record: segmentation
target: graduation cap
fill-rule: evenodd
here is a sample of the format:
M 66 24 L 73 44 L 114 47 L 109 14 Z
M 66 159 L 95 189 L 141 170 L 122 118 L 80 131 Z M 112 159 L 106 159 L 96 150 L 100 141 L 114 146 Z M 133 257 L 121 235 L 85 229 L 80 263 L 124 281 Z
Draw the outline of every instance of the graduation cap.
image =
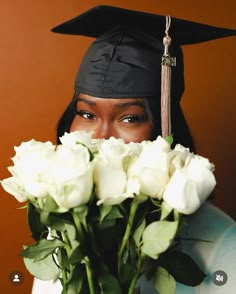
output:
M 61 24 L 53 28 L 52 32 L 67 34 L 88 36 L 96 38 L 115 27 L 120 26 L 139 28 L 146 31 L 150 34 L 152 34 L 156 37 L 159 38 L 164 36 L 166 21 L 165 16 L 158 15 L 139 11 L 130 10 L 111 6 L 101 5 L 93 8 L 72 19 Z M 194 22 L 176 18 L 172 18 L 170 31 L 170 35 L 178 41 L 181 45 L 197 43 L 219 38 L 229 36 L 236 35 L 236 30 L 222 28 Z
M 183 61 L 181 46 L 184 45 L 197 43 L 224 37 L 236 35 L 236 30 L 217 27 L 175 18 L 171 18 L 171 23 L 166 32 L 167 26 L 166 17 L 154 14 L 144 12 L 125 9 L 117 7 L 101 5 L 95 7 L 76 17 L 53 28 L 51 32 L 66 34 L 86 36 L 96 38 L 87 51 L 83 59 L 76 77 L 75 86 L 76 93 L 84 93 L 92 96 L 104 98 L 140 98 L 157 97 L 159 100 L 161 96 L 161 66 L 164 48 L 163 39 L 166 33 L 172 40 L 168 53 L 176 57 L 176 66 L 172 68 L 171 85 L 171 103 L 179 102 L 184 90 Z

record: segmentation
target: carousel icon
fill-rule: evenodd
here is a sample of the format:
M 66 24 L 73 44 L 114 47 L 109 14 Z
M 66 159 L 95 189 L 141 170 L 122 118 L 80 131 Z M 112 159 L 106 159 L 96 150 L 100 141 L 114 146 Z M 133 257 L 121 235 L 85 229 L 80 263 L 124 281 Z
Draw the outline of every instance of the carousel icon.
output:
M 18 285 L 22 284 L 22 283 L 24 279 L 23 273 L 19 271 L 15 270 L 17 271 L 12 271 L 9 275 L 9 280 L 12 285 Z
M 216 285 L 220 286 L 224 285 L 227 281 L 228 278 L 226 273 L 224 272 L 225 271 L 219 270 L 215 272 L 214 271 L 212 278 L 213 283 Z

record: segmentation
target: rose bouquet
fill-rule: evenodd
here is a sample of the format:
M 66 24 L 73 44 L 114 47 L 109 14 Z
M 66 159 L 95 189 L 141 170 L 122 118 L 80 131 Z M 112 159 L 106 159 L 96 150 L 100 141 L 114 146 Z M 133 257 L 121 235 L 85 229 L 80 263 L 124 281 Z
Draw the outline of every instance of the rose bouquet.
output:
M 119 139 L 92 139 L 91 133 L 81 132 L 73 132 L 60 138 L 62 144 L 55 146 L 49 142 L 44 143 L 32 140 L 15 147 L 16 155 L 12 158 L 14 165 L 8 168 L 12 176 L 1 181 L 2 187 L 20 202 L 26 202 L 28 221 L 35 243 L 25 247 L 21 255 L 29 272 L 36 277 L 43 280 L 53 280 L 60 279 L 64 293 L 102 293 L 107 294 L 130 293 L 139 293 L 139 279 L 143 275 L 152 280 L 159 293 L 175 293 L 175 281 L 183 282 L 181 275 L 184 275 L 185 284 L 198 285 L 206 276 L 189 257 L 178 249 L 179 238 L 178 233 L 183 221 L 183 216 L 195 212 L 207 198 L 215 186 L 215 179 L 213 173 L 214 166 L 207 159 L 192 153 L 185 147 L 177 145 L 171 150 L 171 143 L 159 136 L 155 141 L 144 141 L 140 143 L 125 143 Z M 182 267 L 181 273 L 175 266 L 181 263 Z M 188 279 L 189 267 L 194 276 Z

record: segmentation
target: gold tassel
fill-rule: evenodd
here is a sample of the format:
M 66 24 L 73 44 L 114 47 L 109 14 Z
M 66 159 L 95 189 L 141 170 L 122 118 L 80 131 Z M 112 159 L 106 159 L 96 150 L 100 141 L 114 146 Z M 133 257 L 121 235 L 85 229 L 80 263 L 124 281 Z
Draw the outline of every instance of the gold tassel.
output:
M 166 16 L 166 24 L 165 37 L 163 38 L 164 52 L 163 56 L 162 57 L 162 62 L 161 89 L 161 119 L 162 137 L 166 137 L 170 135 L 171 135 L 171 66 L 175 66 L 176 64 L 176 59 L 175 57 L 171 57 L 168 50 L 171 43 L 171 39 L 169 35 L 169 30 L 171 22 L 171 20 L 170 16 Z

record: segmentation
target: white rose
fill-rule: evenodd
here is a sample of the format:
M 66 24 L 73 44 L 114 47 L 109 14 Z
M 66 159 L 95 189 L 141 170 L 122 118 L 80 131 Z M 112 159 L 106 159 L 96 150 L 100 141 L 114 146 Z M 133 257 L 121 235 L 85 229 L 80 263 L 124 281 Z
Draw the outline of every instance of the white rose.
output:
M 92 136 L 93 132 L 79 131 L 76 131 L 68 133 L 66 131 L 63 136 L 59 138 L 62 145 L 66 146 L 66 147 L 75 149 L 79 144 L 77 143 L 83 144 L 89 148 L 92 152 L 95 152 L 97 149 L 96 145 L 98 140 L 96 139 L 92 139 Z
M 47 173 L 50 161 L 54 153 L 55 146 L 49 142 L 43 143 L 32 140 L 27 142 L 23 142 L 19 147 L 15 147 L 16 155 L 12 158 L 14 166 L 9 167 L 9 171 L 10 171 L 13 177 L 3 181 L 2 184 L 6 189 L 8 191 L 17 198 L 17 200 L 21 202 L 26 200 L 28 196 L 39 197 L 43 197 L 47 195 L 47 187 L 45 183 L 47 177 Z M 16 189 L 19 189 L 19 193 L 17 193 Z
M 49 195 L 55 200 L 59 207 L 66 209 L 69 209 L 80 205 L 85 204 L 89 201 L 92 192 L 93 184 L 93 162 L 90 162 L 90 155 L 88 149 L 79 143 L 76 149 L 67 148 L 67 146 L 59 145 L 54 155 L 54 159 L 52 161 L 50 166 L 48 179 L 47 179 Z
M 169 179 L 169 163 L 170 145 L 162 137 L 158 137 L 155 141 L 143 141 L 141 144 L 142 149 L 140 154 L 133 158 L 128 168 L 128 176 L 135 178 L 139 181 L 140 185 L 140 191 L 144 194 L 153 197 L 162 198 L 162 193 Z
M 112 138 L 105 140 L 101 140 L 98 146 L 99 153 L 96 158 L 96 162 L 94 172 L 94 179 L 96 187 L 96 194 L 99 200 L 97 203 L 99 205 L 102 203 L 108 205 L 113 205 L 121 203 L 124 200 L 129 197 L 133 197 L 133 195 L 138 189 L 137 182 L 131 180 L 127 183 L 126 166 L 126 162 L 127 162 L 130 150 L 130 145 L 124 143 L 123 140 Z
M 13 177 L 10 177 L 1 181 L 1 184 L 5 191 L 12 195 L 20 202 L 25 202 L 28 198 L 28 194 L 26 193 L 24 188 L 21 182 L 17 178 Z
M 139 156 L 142 150 L 142 148 L 141 143 L 129 142 L 131 143 L 127 143 L 126 145 L 128 149 L 128 154 L 129 152 L 130 157 Z
M 191 214 L 196 211 L 207 198 L 213 190 L 216 183 L 215 178 L 212 172 L 214 169 L 214 165 L 209 162 L 209 160 L 200 156 L 191 154 L 192 155 L 186 156 L 186 161 L 182 167 L 176 165 L 176 169 L 172 176 L 168 185 L 165 190 L 163 197 L 164 201 L 166 201 L 169 206 L 176 209 L 179 212 L 185 214 Z M 180 153 L 180 158 L 182 155 Z
M 175 171 L 180 169 L 184 167 L 194 156 L 194 154 L 190 152 L 189 148 L 187 148 L 179 144 L 178 143 L 172 151 L 171 149 L 170 156 L 170 160 L 169 173 L 170 177 L 172 176 Z

